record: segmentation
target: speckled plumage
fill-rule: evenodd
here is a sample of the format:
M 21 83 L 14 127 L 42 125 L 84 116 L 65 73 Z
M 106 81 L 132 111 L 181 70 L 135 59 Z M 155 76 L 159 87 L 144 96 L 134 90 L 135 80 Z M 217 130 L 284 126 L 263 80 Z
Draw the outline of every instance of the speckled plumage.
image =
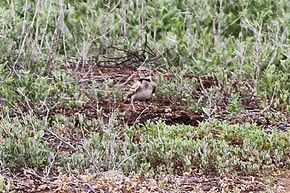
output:
M 134 110 L 135 110 L 134 104 L 134 101 L 144 101 L 150 98 L 153 93 L 155 92 L 155 87 L 156 89 L 155 83 L 150 79 L 152 78 L 145 78 L 143 77 L 141 78 L 131 86 L 131 88 L 128 93 L 127 92 L 126 98 L 131 100 L 131 104 Z

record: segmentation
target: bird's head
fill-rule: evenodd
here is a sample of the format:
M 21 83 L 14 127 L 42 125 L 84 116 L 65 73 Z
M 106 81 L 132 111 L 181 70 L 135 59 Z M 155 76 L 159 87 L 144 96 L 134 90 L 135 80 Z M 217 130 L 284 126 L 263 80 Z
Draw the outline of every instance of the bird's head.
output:
M 142 83 L 143 80 L 149 81 L 152 81 L 153 71 L 145 68 L 143 67 L 144 68 L 139 68 L 137 71 L 139 78 L 139 79 Z

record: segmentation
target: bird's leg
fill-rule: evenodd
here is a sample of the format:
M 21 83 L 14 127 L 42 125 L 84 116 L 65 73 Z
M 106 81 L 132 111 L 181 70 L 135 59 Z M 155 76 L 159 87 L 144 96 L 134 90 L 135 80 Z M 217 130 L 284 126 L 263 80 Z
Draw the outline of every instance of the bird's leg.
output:
M 128 112 L 131 108 L 131 103 L 130 105 L 127 109 Z
M 146 101 L 144 99 L 143 104 L 144 108 L 146 108 Z
M 134 112 L 136 112 L 136 110 L 134 106 L 134 101 L 132 96 L 131 101 L 131 105 L 133 109 Z

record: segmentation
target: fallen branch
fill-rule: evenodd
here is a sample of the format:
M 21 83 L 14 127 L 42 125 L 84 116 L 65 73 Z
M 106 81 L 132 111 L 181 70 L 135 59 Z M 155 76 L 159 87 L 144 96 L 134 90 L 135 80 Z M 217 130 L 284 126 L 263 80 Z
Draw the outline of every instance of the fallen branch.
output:
M 54 136 L 64 143 L 69 146 L 74 150 L 77 150 L 77 148 L 76 148 L 71 144 L 59 136 L 50 129 L 48 127 L 46 130 L 52 134 Z

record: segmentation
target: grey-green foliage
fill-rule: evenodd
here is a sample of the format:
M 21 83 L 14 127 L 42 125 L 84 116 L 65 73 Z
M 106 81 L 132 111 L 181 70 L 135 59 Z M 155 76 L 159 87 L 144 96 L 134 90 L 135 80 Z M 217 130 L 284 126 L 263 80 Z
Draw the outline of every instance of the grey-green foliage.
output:
M 11 109 L 22 112 L 23 111 L 46 112 L 56 107 L 70 106 L 71 107 L 82 104 L 87 101 L 84 92 L 81 92 L 80 88 L 77 84 L 70 83 L 74 78 L 72 73 L 60 69 L 51 71 L 51 75 L 46 74 L 44 71 L 40 72 L 35 72 L 31 70 L 23 70 L 18 72 L 18 76 L 11 74 L 8 70 L 3 69 L 0 79 L 2 83 L 0 90 L 1 97 L 0 101 L 4 104 Z
M 288 113 L 290 109 L 289 107 L 290 101 L 290 78 L 289 74 L 283 72 L 290 72 L 290 63 L 285 61 L 284 63 L 284 67 L 282 66 L 278 66 L 272 65 L 270 66 L 264 71 L 263 76 L 259 81 L 258 84 L 258 89 L 259 95 L 263 101 L 268 99 L 268 103 L 264 103 L 263 105 L 272 105 L 274 108 L 287 110 L 287 104 L 288 106 Z M 278 69 L 280 68 L 284 69 L 282 70 Z
M 241 32 L 245 37 L 251 34 L 250 30 L 245 30 L 241 24 L 243 17 L 261 22 L 267 25 L 279 18 L 280 27 L 286 27 L 290 23 L 287 20 L 287 13 L 289 6 L 285 0 L 275 1 L 270 0 L 252 1 L 245 1 L 241 0 L 233 1 L 228 0 L 220 1 L 222 4 L 222 12 L 219 11 L 219 3 L 215 4 L 214 1 L 189 1 L 185 0 L 175 1 L 149 1 L 65 1 L 63 5 L 58 1 L 49 1 L 21 2 L 2 3 L 1 19 L 3 22 L 2 34 L 3 42 L 7 42 L 7 44 L 2 44 L 3 50 L 10 50 L 25 57 L 29 54 L 32 61 L 32 56 L 40 57 L 43 54 L 48 57 L 50 51 L 54 51 L 56 44 L 59 44 L 58 54 L 70 56 L 74 56 L 88 52 L 92 55 L 96 55 L 100 50 L 100 46 L 107 46 L 111 44 L 121 43 L 125 46 L 132 46 L 140 34 L 140 30 L 145 30 L 149 37 L 149 44 L 157 48 L 163 46 L 163 51 L 170 48 L 173 51 L 168 52 L 169 56 L 174 59 L 177 63 L 181 64 L 189 59 L 194 60 L 209 56 L 208 54 L 212 53 L 212 28 L 214 13 L 218 14 L 222 39 L 226 39 L 232 36 L 238 37 Z M 88 49 L 86 51 L 86 45 L 90 45 Z M 4 54 L 12 54 L 9 52 L 4 52 Z M 199 49 L 203 49 L 202 53 Z
M 286 141 L 289 136 L 289 132 L 283 133 L 273 132 L 268 134 L 261 130 L 258 126 L 248 124 L 244 127 L 240 125 L 230 125 L 218 123 L 210 123 L 204 122 L 197 128 L 183 125 L 175 126 L 167 126 L 161 123 L 157 124 L 150 124 L 140 129 L 142 131 L 130 130 L 132 134 L 139 138 L 138 148 L 135 151 L 140 153 L 138 155 L 141 162 L 145 161 L 150 163 L 151 168 L 157 169 L 162 166 L 168 170 L 189 170 L 197 168 L 203 170 L 214 170 L 223 174 L 227 172 L 238 171 L 242 171 L 247 173 L 251 173 L 269 167 L 286 166 L 289 162 L 289 158 L 288 154 L 290 149 L 290 144 Z M 138 136 L 134 131 L 140 133 Z
M 194 127 L 185 125 L 170 126 L 161 122 L 155 123 L 148 122 L 145 126 L 125 127 L 124 130 L 104 128 L 101 133 L 90 135 L 89 139 L 84 141 L 81 149 L 70 157 L 64 158 L 65 167 L 69 166 L 70 170 L 75 169 L 82 170 L 86 168 L 95 171 L 113 169 L 122 169 L 123 171 L 141 173 L 145 174 L 149 172 L 157 174 L 161 172 L 172 173 L 188 172 L 197 170 L 205 172 L 210 171 L 218 172 L 222 176 L 230 173 L 241 172 L 248 174 L 252 174 L 261 171 L 266 171 L 289 166 L 289 159 L 290 145 L 288 139 L 290 135 L 289 131 L 285 132 L 279 132 L 274 130 L 272 133 L 266 133 L 258 126 L 254 124 L 239 125 L 237 124 L 233 125 L 225 124 L 214 120 L 210 122 L 202 122 L 198 127 Z
M 216 120 L 202 122 L 196 127 L 185 125 L 179 125 L 171 126 L 161 122 L 149 122 L 142 126 L 119 126 L 116 122 L 116 113 L 109 118 L 109 124 L 105 124 L 102 119 L 96 119 L 90 120 L 84 116 L 70 117 L 55 115 L 50 122 L 26 116 L 24 120 L 6 117 L 1 120 L 0 129 L 0 159 L 1 167 L 19 170 L 24 167 L 36 168 L 42 170 L 49 166 L 52 172 L 56 169 L 53 163 L 57 162 L 60 170 L 66 170 L 71 172 L 94 171 L 121 170 L 126 172 L 162 174 L 159 172 L 174 173 L 196 171 L 209 172 L 217 172 L 221 175 L 238 172 L 252 174 L 257 172 L 289 167 L 290 162 L 289 158 L 290 148 L 289 138 L 290 131 L 282 132 L 274 130 L 270 133 L 266 133 L 258 126 L 254 124 L 247 124 L 243 125 L 222 123 Z M 58 146 L 49 146 L 46 136 L 52 132 L 59 137 L 55 138 L 56 142 L 62 138 L 74 147 L 73 152 L 59 151 Z M 69 135 L 62 133 L 61 128 L 67 129 Z M 76 117 L 79 121 L 76 126 Z
M 60 160 L 62 165 L 66 170 L 79 172 L 85 169 L 89 168 L 95 171 L 105 171 L 118 168 L 120 163 L 120 159 L 122 155 L 121 149 L 123 144 L 121 133 L 122 132 L 120 127 L 116 125 L 116 117 L 117 113 L 115 113 L 110 116 L 108 125 L 106 124 L 102 118 L 90 120 L 84 117 L 83 116 L 80 122 L 79 128 L 75 128 L 74 131 L 79 137 L 78 130 L 81 129 L 85 129 L 86 133 L 86 139 L 82 140 L 81 146 L 79 145 L 78 149 L 75 153 L 71 154 L 64 153 L 60 155 Z M 56 120 L 54 127 L 59 127 L 56 125 L 63 124 L 68 125 L 72 128 L 74 123 L 68 124 L 68 118 L 61 117 Z
M 16 118 L 6 118 L 1 120 L 0 127 L 0 140 L 1 144 L 0 151 L 0 158 L 1 168 L 9 168 L 17 171 L 25 167 L 43 170 L 48 163 L 49 157 L 54 154 L 54 150 L 50 148 L 47 144 L 43 143 L 43 141 L 45 122 L 37 119 L 27 117 L 26 116 L 27 120 L 23 122 Z
M 187 69 L 189 73 L 196 75 L 216 73 L 219 79 L 227 81 L 227 86 L 236 81 L 241 81 L 243 85 L 247 79 L 254 78 L 254 89 L 257 95 L 270 100 L 274 94 L 277 98 L 274 106 L 284 105 L 287 110 L 289 99 L 288 85 L 284 82 L 288 81 L 289 67 L 289 11 L 290 7 L 287 0 L 261 0 L 257 1 L 233 0 L 212 1 L 208 0 L 151 1 L 153 0 L 139 1 L 52 1 L 44 0 L 31 2 L 25 1 L 8 1 L 2 2 L 0 18 L 1 24 L 0 38 L 1 42 L 0 48 L 1 52 L 0 61 L 4 68 L 8 69 L 14 73 L 21 69 L 41 71 L 50 71 L 52 67 L 58 68 L 58 63 L 72 57 L 87 59 L 98 56 L 99 62 L 106 60 L 102 55 L 119 58 L 127 55 L 123 51 L 110 48 L 111 45 L 134 51 L 139 49 L 138 37 L 146 32 L 148 39 L 148 45 L 159 58 L 158 64 L 165 64 L 165 68 L 177 71 Z M 279 73 L 275 80 L 269 81 L 267 74 L 272 72 Z M 214 29 L 218 30 L 217 34 L 213 34 Z M 278 86 L 273 86 L 278 82 L 282 83 Z M 278 92 L 280 85 L 283 89 Z M 44 67 L 37 69 L 37 65 Z M 263 83 L 267 79 L 267 86 Z

